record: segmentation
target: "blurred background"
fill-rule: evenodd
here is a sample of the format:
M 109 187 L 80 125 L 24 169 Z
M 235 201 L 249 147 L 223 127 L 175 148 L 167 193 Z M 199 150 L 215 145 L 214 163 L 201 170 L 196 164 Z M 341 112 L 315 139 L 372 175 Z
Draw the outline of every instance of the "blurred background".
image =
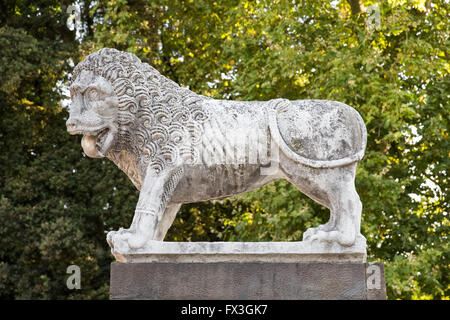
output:
M 368 143 L 365 157 L 358 165 L 356 185 L 363 204 L 362 233 L 368 240 L 368 261 L 385 261 L 388 299 L 449 299 L 449 182 L 447 173 L 450 167 L 449 124 L 450 111 L 449 48 L 449 1 L 396 0 L 382 1 L 261 0 L 257 1 L 155 0 L 42 1 L 0 0 L 0 299 L 107 299 L 109 295 L 109 270 L 113 257 L 106 242 L 106 232 L 130 225 L 139 194 L 123 172 L 107 159 L 92 159 L 85 156 L 80 145 L 81 137 L 68 135 L 65 125 L 68 115 L 68 84 L 74 66 L 88 54 L 106 46 L 133 53 L 156 68 L 165 76 L 197 93 L 216 98 L 239 100 L 268 100 L 273 98 L 338 100 L 356 108 L 365 120 L 368 132 Z M 283 179 L 250 193 L 223 200 L 184 205 L 165 239 L 172 241 L 300 241 L 304 230 L 328 221 L 329 211 L 302 194 Z M 70 290 L 66 285 L 68 265 L 78 265 L 81 271 L 81 289 Z

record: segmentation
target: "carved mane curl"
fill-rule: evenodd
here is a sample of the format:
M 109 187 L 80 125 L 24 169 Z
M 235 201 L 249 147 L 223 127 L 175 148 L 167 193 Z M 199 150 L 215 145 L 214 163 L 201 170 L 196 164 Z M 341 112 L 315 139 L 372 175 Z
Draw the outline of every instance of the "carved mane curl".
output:
M 134 54 L 123 52 L 109 48 L 105 48 L 89 55 L 74 68 L 72 79 L 72 83 L 82 71 L 88 70 L 99 76 L 103 77 L 111 83 L 119 100 L 118 121 L 118 135 L 116 143 L 108 155 L 113 161 L 117 160 L 117 154 L 124 150 L 141 159 L 139 165 L 144 174 L 146 169 L 149 165 L 155 172 L 159 172 L 169 165 L 179 161 L 180 157 L 186 161 L 194 161 L 198 156 L 193 146 L 201 141 L 202 125 L 209 118 L 209 114 L 202 106 L 202 100 L 208 99 L 180 86 L 162 75 L 155 69 L 146 63 L 142 63 Z M 135 181 L 125 169 L 121 168 Z

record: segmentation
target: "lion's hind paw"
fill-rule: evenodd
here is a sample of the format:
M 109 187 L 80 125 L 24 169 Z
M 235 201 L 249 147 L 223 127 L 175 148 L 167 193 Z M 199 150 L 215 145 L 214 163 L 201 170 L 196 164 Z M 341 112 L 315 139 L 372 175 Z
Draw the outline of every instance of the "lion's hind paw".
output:
M 352 246 L 355 242 L 356 237 L 354 233 L 344 233 L 337 230 L 326 231 L 320 230 L 316 230 L 318 231 L 307 240 L 313 241 L 317 240 L 322 242 L 336 242 L 343 246 Z

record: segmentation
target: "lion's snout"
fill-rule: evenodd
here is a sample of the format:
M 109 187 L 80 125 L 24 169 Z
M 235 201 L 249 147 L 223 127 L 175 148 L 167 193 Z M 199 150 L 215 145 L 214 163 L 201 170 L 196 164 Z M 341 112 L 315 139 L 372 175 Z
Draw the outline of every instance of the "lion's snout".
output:
M 67 131 L 71 134 L 76 134 L 77 122 L 76 120 L 71 117 L 69 117 L 69 118 L 66 122 Z

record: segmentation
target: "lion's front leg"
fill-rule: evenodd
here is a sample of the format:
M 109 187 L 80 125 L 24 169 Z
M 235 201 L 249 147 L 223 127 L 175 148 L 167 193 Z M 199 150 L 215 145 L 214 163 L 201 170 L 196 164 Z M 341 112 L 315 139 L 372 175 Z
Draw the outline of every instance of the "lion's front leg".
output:
M 159 236 L 159 225 L 164 221 L 163 216 L 166 211 L 166 207 L 183 173 L 182 167 L 177 169 L 167 170 L 157 174 L 150 171 L 146 176 L 140 194 L 133 221 L 129 229 L 122 229 L 108 233 L 107 240 L 111 247 L 121 251 L 126 251 L 130 249 L 135 250 L 142 247 L 150 240 L 156 240 Z

